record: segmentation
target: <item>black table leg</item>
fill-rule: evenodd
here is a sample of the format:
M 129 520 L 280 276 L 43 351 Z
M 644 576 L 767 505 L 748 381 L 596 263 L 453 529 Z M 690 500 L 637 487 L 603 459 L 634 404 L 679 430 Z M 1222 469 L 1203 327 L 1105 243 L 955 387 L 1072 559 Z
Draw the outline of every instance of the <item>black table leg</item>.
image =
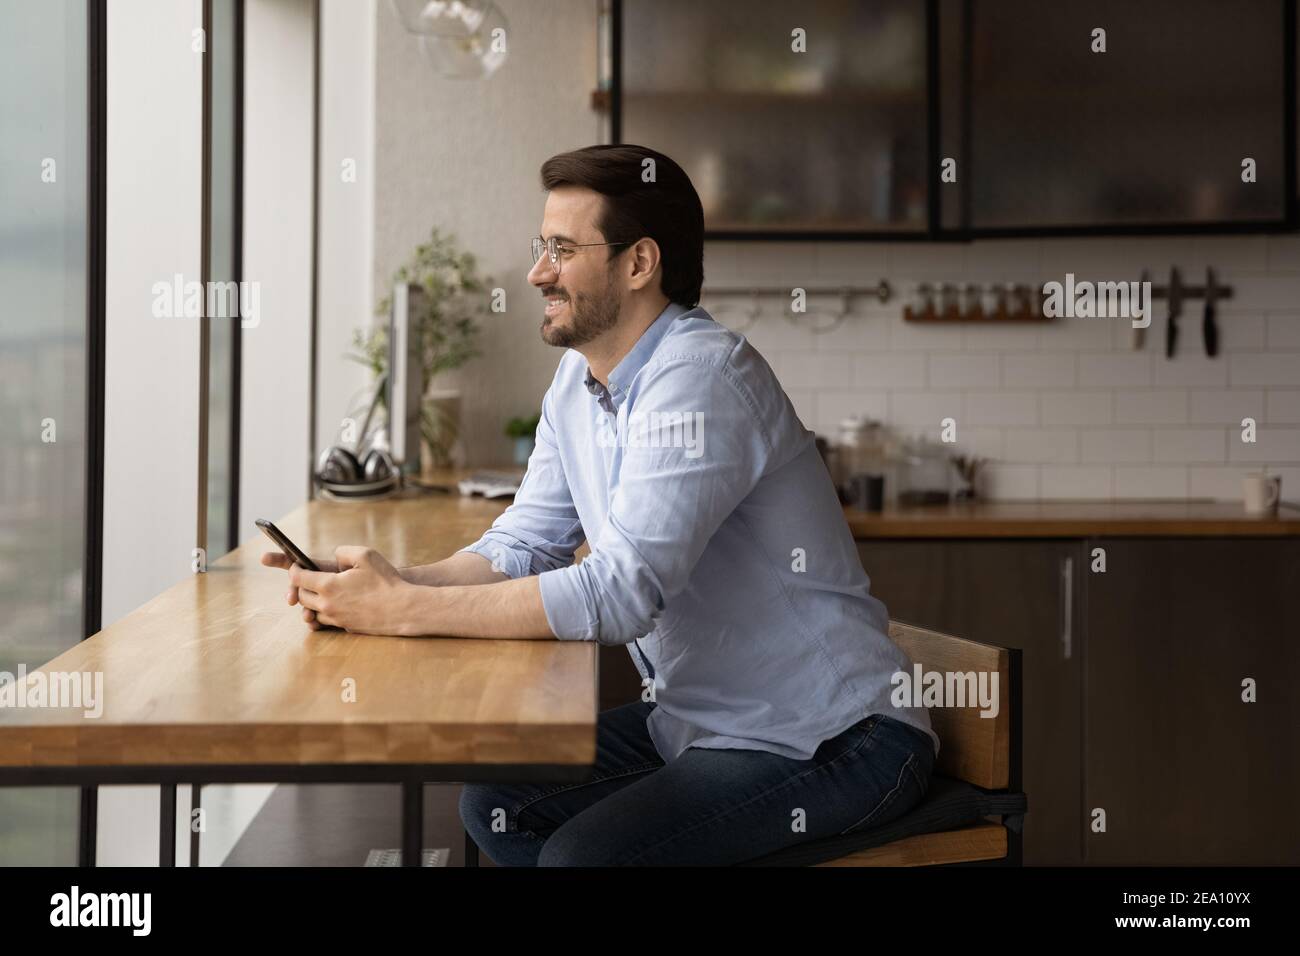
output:
M 196 867 L 200 866 L 200 850 L 201 826 L 205 825 L 201 811 L 196 819 L 195 810 L 201 810 L 201 784 L 193 783 L 191 787 L 191 808 L 189 820 L 190 838 L 190 867 Z
M 160 787 L 160 852 L 159 863 L 160 867 L 174 867 L 176 850 L 176 784 L 165 784 Z
M 423 823 L 423 784 L 416 782 L 403 782 L 402 790 L 402 867 L 418 867 L 422 865 Z
M 81 786 L 80 793 L 78 867 L 94 867 L 96 863 L 97 821 L 97 785 Z

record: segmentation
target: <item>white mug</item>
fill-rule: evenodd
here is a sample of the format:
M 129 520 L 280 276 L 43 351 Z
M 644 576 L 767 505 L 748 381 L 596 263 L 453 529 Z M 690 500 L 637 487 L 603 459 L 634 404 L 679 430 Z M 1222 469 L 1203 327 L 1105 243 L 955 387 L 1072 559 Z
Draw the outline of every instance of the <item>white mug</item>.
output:
M 1243 489 L 1245 510 L 1251 514 L 1264 514 L 1275 510 L 1280 498 L 1280 476 L 1254 473 L 1246 475 L 1243 479 Z

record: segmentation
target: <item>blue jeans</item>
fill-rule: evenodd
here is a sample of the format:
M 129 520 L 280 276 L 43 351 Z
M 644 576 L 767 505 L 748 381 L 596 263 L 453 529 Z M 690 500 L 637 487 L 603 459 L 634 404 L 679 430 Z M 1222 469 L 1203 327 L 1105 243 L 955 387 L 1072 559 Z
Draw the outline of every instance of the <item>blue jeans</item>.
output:
M 882 825 L 910 811 L 926 793 L 934 761 L 932 741 L 921 731 L 883 714 L 869 716 L 821 744 L 811 759 L 800 760 L 758 750 L 689 748 L 667 765 L 658 755 L 645 726 L 654 705 L 638 701 L 598 715 L 596 767 L 584 782 L 529 785 L 466 784 L 459 803 L 462 822 L 479 847 L 497 865 L 585 866 L 634 865 L 733 865 L 792 845 Z

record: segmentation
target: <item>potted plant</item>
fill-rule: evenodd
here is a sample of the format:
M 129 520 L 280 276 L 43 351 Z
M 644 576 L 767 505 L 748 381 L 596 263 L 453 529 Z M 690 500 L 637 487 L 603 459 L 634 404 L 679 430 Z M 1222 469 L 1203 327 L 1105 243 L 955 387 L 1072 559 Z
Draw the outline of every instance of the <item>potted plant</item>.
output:
M 420 286 L 425 295 L 412 298 L 411 325 L 420 342 L 422 372 L 425 389 L 421 410 L 421 437 L 430 466 L 442 468 L 452 465 L 452 449 L 459 435 L 459 391 L 431 388 L 437 375 L 459 367 L 477 355 L 478 320 L 487 314 L 486 291 L 492 283 L 491 277 L 479 278 L 475 255 L 459 250 L 454 236 L 443 235 L 435 226 L 428 242 L 418 245 L 409 259 L 395 273 L 389 288 L 404 283 Z M 387 321 L 367 329 L 357 329 L 353 336 L 353 350 L 348 357 L 369 367 L 377 382 L 388 372 L 389 349 Z M 376 315 L 385 318 L 391 313 L 391 291 L 377 304 Z M 379 405 L 387 411 L 382 396 Z
M 527 418 L 516 417 L 509 420 L 504 429 L 505 435 L 514 440 L 514 464 L 521 466 L 526 466 L 535 446 L 535 435 L 540 419 L 540 412 Z

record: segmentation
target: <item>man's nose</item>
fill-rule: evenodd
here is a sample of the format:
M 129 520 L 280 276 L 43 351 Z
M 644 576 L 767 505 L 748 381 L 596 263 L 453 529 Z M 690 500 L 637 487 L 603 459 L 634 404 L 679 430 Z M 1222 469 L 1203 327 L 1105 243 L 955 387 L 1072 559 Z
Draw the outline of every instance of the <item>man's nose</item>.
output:
M 527 279 L 531 284 L 540 287 L 552 284 L 558 279 L 558 274 L 548 254 L 544 253 L 537 261 L 529 272 Z

